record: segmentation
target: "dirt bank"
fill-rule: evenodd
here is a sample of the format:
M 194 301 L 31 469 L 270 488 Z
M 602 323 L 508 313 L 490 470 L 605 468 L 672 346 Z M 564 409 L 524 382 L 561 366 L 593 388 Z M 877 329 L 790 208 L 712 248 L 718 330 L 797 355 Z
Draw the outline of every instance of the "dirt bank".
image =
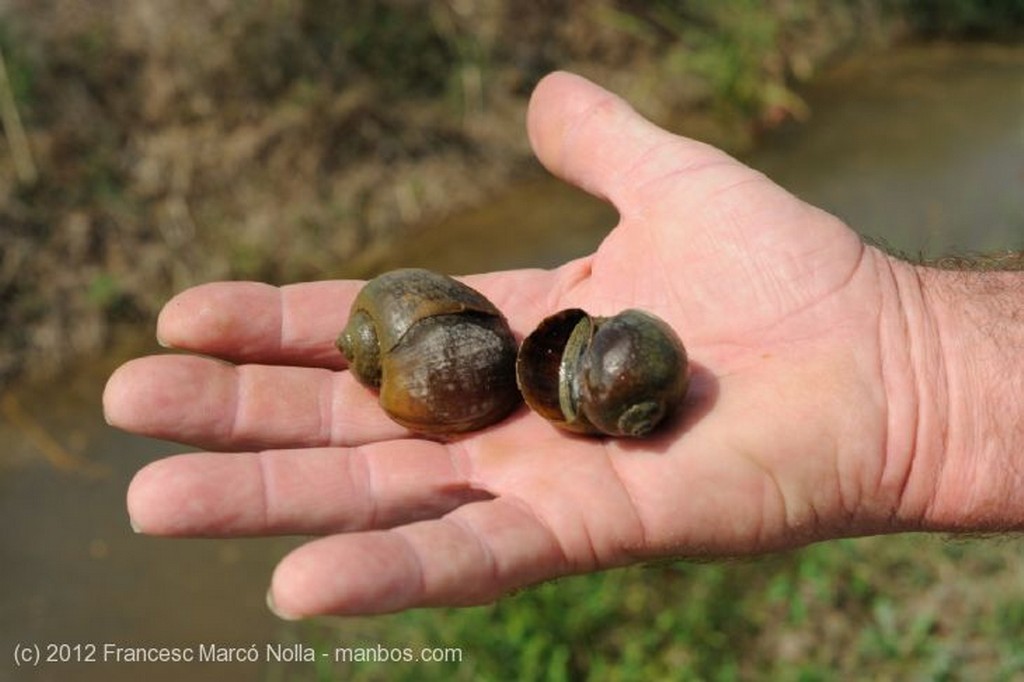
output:
M 793 87 L 850 50 L 882 45 L 909 31 L 899 2 L 686 3 L 552 0 L 536 3 L 285 0 L 238 3 L 220 0 L 167 3 L 160 0 L 16 0 L 0 6 L 0 51 L 8 78 L 0 91 L 8 100 L 0 165 L 0 384 L 22 373 L 37 378 L 57 373 L 71 361 L 106 347 L 118 325 L 150 321 L 168 295 L 189 285 L 218 278 L 259 278 L 276 282 L 358 274 L 359 256 L 450 211 L 483 200 L 514 180 L 535 172 L 523 129 L 524 108 L 533 83 L 554 67 L 577 70 L 619 91 L 657 122 L 688 121 L 685 132 L 734 148 L 750 143 L 759 130 L 807 113 Z

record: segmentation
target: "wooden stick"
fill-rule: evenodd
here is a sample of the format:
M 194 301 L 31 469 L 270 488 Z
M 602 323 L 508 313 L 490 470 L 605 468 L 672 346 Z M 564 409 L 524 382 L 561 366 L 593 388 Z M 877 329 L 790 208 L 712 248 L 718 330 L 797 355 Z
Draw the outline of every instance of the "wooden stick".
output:
M 13 394 L 9 392 L 0 397 L 0 413 L 32 443 L 38 451 L 42 454 L 52 467 L 62 472 L 83 474 L 89 477 L 102 477 L 108 473 L 105 467 L 97 464 L 78 454 L 69 450 L 59 443 L 21 404 Z

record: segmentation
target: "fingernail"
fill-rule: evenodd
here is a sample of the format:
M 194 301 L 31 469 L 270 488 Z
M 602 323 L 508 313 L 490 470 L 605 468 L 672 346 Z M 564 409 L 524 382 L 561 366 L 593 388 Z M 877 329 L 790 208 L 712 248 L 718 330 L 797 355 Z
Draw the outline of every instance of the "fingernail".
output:
M 140 528 L 131 516 L 129 516 L 129 523 L 131 528 L 134 533 L 139 534 L 142 532 Z
M 283 613 L 277 608 L 273 598 L 272 589 L 269 589 L 266 594 L 266 604 L 268 608 L 274 615 L 283 620 L 290 621 L 300 620 L 298 617 Z

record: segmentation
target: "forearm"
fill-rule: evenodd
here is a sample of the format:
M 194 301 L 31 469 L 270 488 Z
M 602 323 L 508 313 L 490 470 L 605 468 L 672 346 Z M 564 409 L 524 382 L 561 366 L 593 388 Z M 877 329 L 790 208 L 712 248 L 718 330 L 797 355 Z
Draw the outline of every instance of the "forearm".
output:
M 919 421 L 909 481 L 925 501 L 920 521 L 924 529 L 975 532 L 1024 529 L 1024 272 L 1020 271 L 1021 258 L 1012 256 L 997 261 L 940 261 L 940 267 L 914 266 L 921 304 L 917 324 L 907 328 L 920 337 L 913 341 L 919 349 L 915 364 Z

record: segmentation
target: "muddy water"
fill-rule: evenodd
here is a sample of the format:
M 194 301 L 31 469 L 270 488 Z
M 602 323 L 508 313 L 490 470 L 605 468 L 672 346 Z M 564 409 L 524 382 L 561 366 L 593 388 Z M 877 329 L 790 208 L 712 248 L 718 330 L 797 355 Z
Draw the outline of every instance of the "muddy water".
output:
M 20 392 L 0 404 L 0 574 L 0 679 L 262 679 L 279 676 L 282 669 L 250 664 L 160 665 L 48 665 L 30 672 L 13 670 L 13 648 L 17 642 L 177 646 L 258 644 L 292 640 L 298 632 L 268 614 L 262 602 L 272 566 L 293 540 L 170 541 L 136 536 L 129 530 L 123 496 L 130 475 L 146 462 L 185 448 L 118 433 L 102 423 L 99 398 L 108 367 L 99 366 L 59 386 Z M 931 47 L 902 50 L 846 64 L 805 93 L 815 115 L 806 124 L 771 135 L 747 161 L 799 195 L 840 215 L 863 233 L 905 251 L 932 254 L 1024 247 L 1024 49 Z M 525 266 L 549 267 L 592 251 L 615 222 L 613 210 L 551 180 L 516 187 L 501 199 L 427 229 L 375 264 L 376 268 L 415 264 L 457 273 Z
M 806 125 L 789 129 L 767 139 L 749 161 L 791 191 L 841 217 L 862 234 L 880 240 L 905 253 L 928 256 L 1024 248 L 1024 51 L 1020 48 L 935 46 L 894 52 L 882 58 L 865 58 L 845 64 L 805 94 L 814 114 Z
M 129 527 L 123 496 L 133 472 L 153 459 L 185 449 L 177 445 L 127 435 L 104 425 L 99 398 L 108 367 L 96 367 L 66 384 L 5 395 L 0 403 L 0 558 L 0 652 L 0 679 L 65 680 L 176 680 L 193 678 L 178 664 L 122 665 L 53 663 L 13 672 L 13 648 L 19 643 L 36 644 L 58 657 L 101 656 L 93 645 L 196 647 L 203 645 L 246 646 L 293 639 L 292 630 L 265 610 L 264 593 L 273 562 L 295 541 L 280 539 L 257 540 L 175 541 L 135 535 Z M 199 669 L 211 679 L 252 680 L 255 666 L 239 664 L 207 664 Z M 79 651 L 55 648 L 61 644 L 80 645 Z
M 925 256 L 1024 248 L 1024 48 L 993 46 L 937 46 L 899 49 L 855 60 L 828 74 L 803 94 L 812 112 L 810 119 L 767 135 L 754 152 L 742 159 L 801 197 L 836 214 L 862 234 L 908 254 Z M 549 267 L 593 251 L 617 220 L 613 211 L 601 202 L 549 180 L 517 188 L 498 201 L 456 217 L 409 240 L 376 264 L 377 270 L 404 264 L 430 266 L 457 273 L 520 267 Z

